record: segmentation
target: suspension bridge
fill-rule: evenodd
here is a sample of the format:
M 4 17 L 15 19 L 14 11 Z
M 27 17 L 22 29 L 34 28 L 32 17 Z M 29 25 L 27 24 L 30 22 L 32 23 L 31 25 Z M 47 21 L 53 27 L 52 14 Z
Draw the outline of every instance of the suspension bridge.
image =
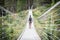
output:
M 32 9 L 29 9 L 28 12 L 27 20 L 26 24 L 26 28 L 24 30 L 18 38 L 17 40 L 41 40 L 43 38 L 39 37 L 38 33 L 37 33 L 35 28 L 34 25 L 34 18 L 32 13 Z M 58 2 L 48 10 L 43 14 L 39 17 L 38 18 L 39 22 L 40 20 L 44 20 L 42 21 L 49 19 L 47 18 L 51 18 L 50 22 L 51 22 L 50 26 L 54 26 L 52 25 L 56 26 L 54 25 L 60 25 L 60 24 L 56 24 L 52 23 L 53 21 L 52 22 L 52 17 L 54 17 L 60 15 L 60 13 L 54 16 L 53 16 L 50 14 L 48 13 L 52 11 L 50 10 L 52 10 L 59 5 L 60 5 L 60 1 Z M 28 19 L 30 15 L 31 15 L 33 19 L 31 27 L 31 29 L 29 29 L 29 24 Z M 0 6 L 0 10 L 1 9 L 7 12 L 8 13 L 12 14 L 13 13 Z M 56 31 L 60 31 L 60 30 L 55 29 L 52 28 L 48 30 L 51 30 L 52 33 L 52 30 Z M 54 34 L 50 33 L 52 35 L 59 40 L 60 40 L 60 38 L 56 37 Z M 42 30 L 40 30 L 40 34 L 41 32 L 44 33 L 46 35 L 48 35 Z M 53 39 L 50 35 L 49 37 L 52 39 Z M 48 38 L 45 36 L 45 37 L 47 40 Z M 45 28 L 43 29 L 47 29 L 49 28 Z M 44 24 L 47 25 L 47 24 L 48 23 Z M 56 19 L 59 20 L 60 20 L 60 19 Z M 59 10 L 60 10 L 60 9 L 59 8 Z M 51 17 L 48 17 L 49 16 Z M 43 34 L 42 33 L 42 35 L 43 35 Z

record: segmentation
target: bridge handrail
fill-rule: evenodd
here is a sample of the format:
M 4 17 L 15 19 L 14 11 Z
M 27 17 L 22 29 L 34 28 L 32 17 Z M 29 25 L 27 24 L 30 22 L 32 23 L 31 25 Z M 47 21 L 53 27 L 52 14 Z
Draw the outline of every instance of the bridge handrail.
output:
M 0 5 L 0 9 L 4 10 L 6 13 L 12 14 L 12 12 L 8 10 L 1 6 Z
M 49 13 L 47 12 L 49 12 L 53 9 L 60 4 L 60 1 L 58 2 L 48 10 L 39 17 L 37 18 L 39 19 L 45 15 Z

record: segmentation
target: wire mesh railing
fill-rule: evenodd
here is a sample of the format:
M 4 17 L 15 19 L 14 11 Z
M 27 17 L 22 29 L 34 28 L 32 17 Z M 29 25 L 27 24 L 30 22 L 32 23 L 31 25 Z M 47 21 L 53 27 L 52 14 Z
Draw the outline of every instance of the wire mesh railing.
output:
M 60 40 L 60 33 L 59 35 L 60 31 L 60 1 L 58 2 L 46 12 L 41 16 L 37 19 L 40 19 L 37 21 L 39 21 L 41 26 L 38 30 L 38 32 L 40 35 L 42 39 L 43 40 Z
M 14 13 L 8 10 L 1 6 L 0 5 L 1 14 L 2 26 L 0 29 L 1 29 L 0 32 L 1 30 L 0 39 L 1 40 L 16 40 L 21 33 L 25 27 L 24 28 L 26 20 L 25 17 L 26 19 L 26 13 L 28 12 L 24 11 L 25 14 L 22 13 L 24 12 L 18 13 Z M 22 16 L 22 17 L 21 18 L 21 16 Z

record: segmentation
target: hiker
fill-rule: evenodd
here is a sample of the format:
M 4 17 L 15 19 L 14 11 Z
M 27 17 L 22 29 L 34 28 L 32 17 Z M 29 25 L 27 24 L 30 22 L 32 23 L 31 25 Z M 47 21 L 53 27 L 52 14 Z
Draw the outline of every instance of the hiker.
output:
M 30 14 L 29 21 L 29 28 L 31 28 L 32 18 Z

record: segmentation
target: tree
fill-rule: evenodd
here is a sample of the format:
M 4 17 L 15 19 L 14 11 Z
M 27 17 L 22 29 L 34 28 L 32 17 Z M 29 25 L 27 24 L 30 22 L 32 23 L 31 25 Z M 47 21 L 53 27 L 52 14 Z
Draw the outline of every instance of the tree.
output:
M 5 5 L 6 9 L 14 13 L 16 13 L 17 1 L 18 0 L 5 0 Z

